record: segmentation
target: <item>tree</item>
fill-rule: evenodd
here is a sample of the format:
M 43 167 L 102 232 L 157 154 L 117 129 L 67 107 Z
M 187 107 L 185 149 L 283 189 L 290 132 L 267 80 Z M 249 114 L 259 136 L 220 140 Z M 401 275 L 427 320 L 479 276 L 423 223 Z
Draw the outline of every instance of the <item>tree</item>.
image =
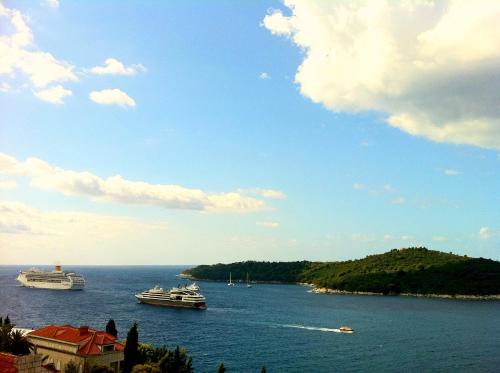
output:
M 27 340 L 24 336 L 20 330 L 14 330 L 16 331 L 11 331 L 10 335 L 10 339 L 8 349 L 12 354 L 17 355 L 26 355 L 30 354 L 31 350 L 33 349 L 33 344 Z
M 136 364 L 132 370 L 132 373 L 161 373 L 161 371 L 159 367 L 155 365 L 147 364 L 138 364 L 137 366 Z
M 65 373 L 79 373 L 79 369 L 77 365 L 74 361 L 70 361 L 65 367 Z
M 103 365 L 98 365 L 100 366 L 92 366 L 91 370 L 90 368 L 90 373 L 114 373 L 114 371 L 111 367 Z
M 0 351 L 4 351 L 7 352 L 10 346 L 11 330 L 12 332 L 13 325 L 3 323 L 0 327 Z
M 226 369 L 223 363 L 221 363 L 218 368 L 217 371 L 217 373 L 225 373 L 226 371 Z
M 113 335 L 116 339 L 118 335 L 118 333 L 115 323 L 113 319 L 110 319 L 106 325 L 106 331 L 107 333 Z
M 14 331 L 13 329 L 15 325 L 11 323 L 8 315 L 3 321 L 3 322 L 0 326 L 0 351 L 7 352 L 11 353 L 15 355 L 25 355 L 29 354 L 33 346 L 23 335 L 21 331 L 18 330 Z
M 139 363 L 138 342 L 138 336 L 137 325 L 135 321 L 133 325 L 130 329 L 128 333 L 124 350 L 123 373 L 131 373 L 132 369 L 135 365 Z
M 181 349 L 178 345 L 174 351 L 167 350 L 167 352 L 160 360 L 159 365 L 161 372 L 166 373 L 190 373 L 194 371 L 192 367 L 192 358 L 187 356 L 186 349 Z

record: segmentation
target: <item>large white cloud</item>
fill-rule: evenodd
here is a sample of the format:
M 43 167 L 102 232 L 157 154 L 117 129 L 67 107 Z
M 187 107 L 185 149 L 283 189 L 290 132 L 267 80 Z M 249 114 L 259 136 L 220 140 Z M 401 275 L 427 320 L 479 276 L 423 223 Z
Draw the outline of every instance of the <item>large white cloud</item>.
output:
M 127 75 L 125 76 L 135 75 L 139 71 L 145 71 L 145 67 L 141 64 L 137 64 L 126 66 L 118 60 L 114 58 L 106 58 L 104 66 L 97 66 L 90 69 L 89 70 L 91 73 L 99 75 Z
M 388 124 L 416 136 L 422 136 L 435 141 L 471 145 L 500 149 L 500 34 L 497 27 L 500 22 L 500 2 L 495 0 L 467 1 L 452 0 L 432 1 L 400 1 L 378 0 L 354 1 L 284 0 L 291 14 L 286 16 L 281 10 L 274 10 L 264 18 L 263 25 L 274 34 L 287 36 L 304 51 L 304 59 L 297 71 L 295 80 L 304 96 L 334 111 L 358 111 L 373 110 L 388 113 Z
M 44 211 L 19 202 L 0 200 L 0 246 L 2 250 L 2 257 L 0 263 L 16 264 L 25 263 L 49 263 L 60 260 L 66 262 L 80 263 L 84 262 L 99 263 L 106 262 L 115 265 L 117 260 L 121 262 L 135 252 L 134 247 L 141 244 L 148 246 L 148 252 L 155 247 L 158 249 L 158 242 L 164 242 L 167 234 L 172 238 L 167 225 L 160 222 L 139 221 L 134 218 L 73 211 Z M 141 259 L 133 258 L 128 261 L 133 263 Z
M 75 171 L 62 169 L 37 158 L 29 158 L 25 161 L 21 161 L 0 152 L 0 174 L 25 176 L 30 179 L 31 186 L 48 190 L 54 190 L 66 195 L 87 196 L 95 200 L 110 201 L 132 204 L 154 205 L 172 209 L 179 209 L 198 210 L 210 212 L 218 212 L 241 213 L 262 211 L 268 208 L 263 201 L 253 197 L 245 195 L 240 192 L 210 193 L 199 189 L 187 188 L 179 185 L 153 184 L 142 181 L 129 181 L 119 175 L 111 176 L 105 179 L 86 171 Z
M 0 33 L 0 75 L 14 77 L 19 73 L 25 75 L 30 81 L 33 86 L 38 89 L 43 88 L 53 82 L 72 81 L 78 81 L 78 78 L 74 72 L 74 67 L 67 62 L 57 59 L 50 53 L 37 49 L 33 41 L 33 35 L 23 16 L 18 10 L 7 8 L 0 2 L 0 22 L 5 25 L 4 30 L 12 29 L 13 33 Z
M 40 99 L 51 103 L 58 104 L 63 104 L 64 97 L 72 95 L 72 91 L 65 89 L 62 85 L 58 85 L 49 88 L 45 90 L 41 90 L 33 93 L 34 95 Z
M 118 105 L 124 107 L 134 107 L 136 104 L 135 100 L 128 95 L 128 94 L 124 92 L 119 89 L 105 89 L 100 91 L 93 91 L 89 94 L 89 98 L 96 103 L 106 105 Z

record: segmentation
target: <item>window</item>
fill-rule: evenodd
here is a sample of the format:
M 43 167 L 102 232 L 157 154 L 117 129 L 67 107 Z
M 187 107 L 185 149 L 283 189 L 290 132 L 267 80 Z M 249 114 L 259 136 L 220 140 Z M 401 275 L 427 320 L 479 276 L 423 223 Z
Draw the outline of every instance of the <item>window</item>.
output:
M 103 345 L 102 348 L 102 352 L 110 352 L 114 351 L 114 345 L 110 344 L 112 345 Z

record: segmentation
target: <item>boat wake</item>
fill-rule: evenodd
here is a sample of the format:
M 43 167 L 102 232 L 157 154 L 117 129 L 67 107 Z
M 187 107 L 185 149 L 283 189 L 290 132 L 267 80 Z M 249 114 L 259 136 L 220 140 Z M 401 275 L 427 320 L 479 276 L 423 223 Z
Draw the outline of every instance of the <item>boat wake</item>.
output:
M 344 333 L 346 333 L 337 328 L 330 328 L 318 327 L 299 325 L 295 325 L 291 324 L 293 325 L 281 325 L 282 327 L 293 328 L 309 330 L 316 331 L 327 332 Z

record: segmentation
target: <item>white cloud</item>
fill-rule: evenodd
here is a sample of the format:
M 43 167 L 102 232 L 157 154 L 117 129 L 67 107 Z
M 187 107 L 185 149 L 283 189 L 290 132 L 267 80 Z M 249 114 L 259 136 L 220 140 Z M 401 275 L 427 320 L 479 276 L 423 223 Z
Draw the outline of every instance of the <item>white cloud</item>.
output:
M 486 227 L 481 227 L 479 231 L 479 236 L 482 238 L 489 238 L 492 234 L 492 232 L 490 228 Z
M 270 79 L 270 75 L 268 73 L 264 72 L 262 72 L 259 76 L 260 79 L 265 80 Z
M 59 5 L 59 0 L 46 0 L 47 4 L 52 8 L 58 8 L 60 4 Z
M 280 225 L 280 223 L 275 221 L 260 221 L 256 223 L 259 226 L 269 228 L 278 228 Z
M 124 75 L 128 76 L 133 75 L 140 71 L 146 71 L 145 67 L 141 64 L 134 64 L 129 66 L 125 66 L 122 62 L 114 58 L 109 58 L 105 60 L 104 66 L 97 66 L 90 69 L 89 70 L 91 73 L 99 75 Z
M 48 88 L 48 89 L 35 92 L 34 93 L 35 96 L 44 101 L 56 104 L 64 104 L 63 98 L 67 96 L 71 96 L 73 91 L 65 89 L 62 85 L 58 85 Z
M 391 1 L 387 0 L 350 2 L 311 0 L 284 0 L 292 15 L 287 16 L 280 10 L 276 10 L 264 17 L 263 25 L 274 34 L 289 38 L 304 51 L 304 60 L 298 68 L 295 78 L 302 94 L 316 103 L 320 103 L 333 111 L 380 111 L 388 114 L 388 124 L 415 136 L 420 136 L 436 141 L 500 149 L 500 64 L 500 34 L 497 30 L 500 19 L 500 2 L 493 0 L 471 1 Z
M 433 241 L 440 242 L 444 242 L 448 241 L 448 237 L 442 236 L 434 236 L 432 237 Z
M 374 237 L 364 234 L 352 234 L 351 236 L 351 240 L 359 242 L 369 243 L 373 243 L 377 241 L 378 240 Z
M 10 86 L 8 83 L 4 82 L 3 81 L 0 85 L 0 92 L 5 92 L 3 93 L 9 92 L 11 87 Z
M 59 0 L 45 0 L 47 1 L 47 5 L 51 7 L 52 8 L 59 8 Z
M 397 205 L 405 204 L 406 203 L 406 199 L 404 197 L 400 196 L 401 197 L 398 197 L 392 200 L 391 203 Z
M 37 49 L 33 41 L 33 36 L 32 32 L 23 16 L 18 10 L 7 8 L 0 2 L 0 22 L 4 24 L 9 24 L 14 31 L 10 34 L 5 32 L 0 35 L 0 75 L 8 75 L 14 78 L 18 72 L 28 77 L 34 87 L 39 88 L 43 88 L 49 84 L 54 82 L 69 81 L 78 81 L 78 78 L 73 71 L 74 67 L 66 62 L 57 59 L 50 53 Z M 5 26 L 4 30 L 10 29 Z
M 395 188 L 390 184 L 385 184 L 380 187 L 376 186 L 372 186 L 364 184 L 357 182 L 356 182 L 352 184 L 352 188 L 356 190 L 362 191 L 366 191 L 372 195 L 377 196 L 397 193 L 399 191 Z
M 385 184 L 383 187 L 383 191 L 387 193 L 393 193 L 398 191 L 393 187 L 393 186 L 389 184 Z
M 358 183 L 353 183 L 352 185 L 353 189 L 358 190 L 362 190 L 366 189 L 366 186 L 364 184 Z
M 156 250 L 157 254 L 166 251 L 163 244 L 161 250 L 157 249 L 159 242 L 165 242 L 165 236 L 169 233 L 168 226 L 163 223 L 141 221 L 128 217 L 114 216 L 83 212 L 61 211 L 43 211 L 19 202 L 11 201 L 0 201 L 0 246 L 2 250 L 2 257 L 0 263 L 46 263 L 62 259 L 66 262 L 81 263 L 85 261 L 96 263 L 121 263 L 134 252 L 133 248 L 142 243 L 147 242 L 148 253 L 142 253 L 147 256 L 150 250 Z M 141 260 L 137 258 L 127 259 L 132 263 Z
M 255 194 L 257 194 L 263 197 L 270 199 L 285 199 L 286 195 L 282 192 L 277 190 L 267 189 L 260 189 L 256 188 L 258 189 L 254 189 Z
M 10 189 L 15 189 L 17 185 L 17 182 L 14 180 L 0 180 L 0 189 L 5 189 L 3 190 Z
M 99 104 L 110 105 L 115 104 L 124 107 L 134 107 L 136 104 L 134 99 L 133 99 L 124 92 L 118 89 L 105 89 L 100 91 L 93 91 L 89 94 L 89 98 L 93 101 Z
M 237 192 L 211 193 L 202 190 L 183 187 L 178 185 L 158 184 L 153 184 L 142 181 L 129 181 L 119 175 L 111 176 L 104 179 L 87 171 L 75 171 L 62 169 L 37 158 L 29 158 L 25 161 L 19 161 L 5 154 L 0 153 L 0 174 L 16 175 L 29 177 L 31 186 L 47 190 L 54 190 L 69 196 L 86 196 L 98 201 L 109 201 L 130 204 L 152 205 L 172 209 L 182 209 L 212 212 L 245 213 L 267 210 L 266 204 L 260 200 Z
M 443 171 L 446 176 L 455 176 L 459 174 L 459 172 L 455 170 L 451 169 L 447 169 Z

